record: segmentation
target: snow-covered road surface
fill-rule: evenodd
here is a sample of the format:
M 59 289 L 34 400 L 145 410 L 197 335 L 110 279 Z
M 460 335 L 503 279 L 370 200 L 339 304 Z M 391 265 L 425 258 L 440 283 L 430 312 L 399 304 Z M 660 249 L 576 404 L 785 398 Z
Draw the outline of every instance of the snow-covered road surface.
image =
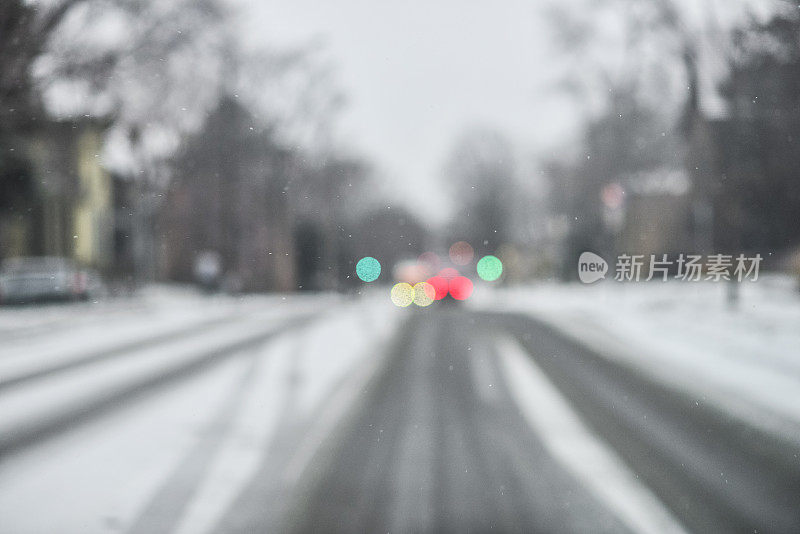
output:
M 594 286 L 552 284 L 510 289 L 483 295 L 478 308 L 529 314 L 608 358 L 633 367 L 659 381 L 690 393 L 701 402 L 708 402 L 766 432 L 776 434 L 800 447 L 800 297 L 795 280 L 783 277 L 766 277 L 755 283 L 740 284 L 739 304 L 732 308 L 727 300 L 728 285 L 716 283 L 680 283 L 620 284 L 607 281 Z
M 11 379 L 0 385 L 0 516 L 13 532 L 103 532 L 120 530 L 135 532 L 208 532 L 261 465 L 278 432 L 286 430 L 287 418 L 312 426 L 326 403 L 343 389 L 351 388 L 346 409 L 382 358 L 381 344 L 395 330 L 396 310 L 374 301 L 349 303 L 333 297 L 252 299 L 246 302 L 205 302 L 206 314 L 197 313 L 188 305 L 180 315 L 172 305 L 167 326 L 159 322 L 160 308 L 150 317 L 131 312 L 123 321 L 117 314 L 89 338 L 56 328 L 53 334 L 63 345 L 62 352 L 50 337 L 8 343 L 0 355 L 0 366 Z M 368 370 L 359 384 L 348 380 L 354 369 Z M 293 468 L 300 473 L 307 467 L 299 455 Z M 31 358 L 22 365 L 26 346 Z
M 781 350 L 794 339 L 787 321 L 794 317 L 792 299 L 775 309 L 776 297 L 763 298 L 765 310 L 745 293 L 739 315 L 724 316 L 718 309 L 705 324 L 695 320 L 717 305 L 708 298 L 655 291 L 588 299 L 574 294 L 586 288 L 552 287 L 477 295 L 473 305 L 397 309 L 380 293 L 349 299 L 328 295 L 231 298 L 166 293 L 89 316 L 73 313 L 83 307 L 47 308 L 47 320 L 27 324 L 33 338 L 10 333 L 0 349 L 0 533 L 129 533 L 362 532 L 737 532 L 796 532 L 800 523 L 800 445 L 792 438 L 793 404 L 798 392 L 778 388 L 779 380 L 796 381 L 795 361 Z M 756 396 L 752 386 L 733 401 L 728 388 L 739 385 L 743 372 L 777 390 Z M 24 325 L 26 321 L 3 309 L 0 325 Z M 733 321 L 741 340 L 724 337 L 726 321 Z M 681 348 L 671 368 L 666 357 Z M 773 337 L 759 336 L 759 329 L 771 329 Z M 19 311 L 29 319 L 34 308 Z

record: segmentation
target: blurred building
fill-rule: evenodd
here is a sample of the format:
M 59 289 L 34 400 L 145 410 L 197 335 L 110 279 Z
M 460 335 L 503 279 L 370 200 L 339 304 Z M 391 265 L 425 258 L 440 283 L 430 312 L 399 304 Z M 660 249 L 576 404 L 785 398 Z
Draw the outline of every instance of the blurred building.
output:
M 114 188 L 112 176 L 103 168 L 100 158 L 103 126 L 91 121 L 47 121 L 38 124 L 29 134 L 19 138 L 10 149 L 18 154 L 12 166 L 3 161 L 4 183 L 13 185 L 14 193 L 6 202 L 0 214 L 0 256 L 5 257 L 41 255 L 71 257 L 82 265 L 108 271 L 114 261 L 113 233 L 114 229 Z
M 253 120 L 248 111 L 232 98 L 226 98 L 208 119 L 205 128 L 186 143 L 175 163 L 175 174 L 158 213 L 156 233 L 159 244 L 159 277 L 169 280 L 187 282 L 195 281 L 195 263 L 201 255 L 216 254 L 219 258 L 223 286 L 246 291 L 290 291 L 296 288 L 295 251 L 292 220 L 285 188 L 293 176 L 295 153 L 277 143 L 271 131 L 252 128 Z
M 667 168 L 654 169 L 623 177 L 621 181 L 624 192 L 624 201 L 618 206 L 608 206 L 609 200 L 605 199 L 606 206 L 604 216 L 607 226 L 618 226 L 617 250 L 621 252 L 644 254 L 675 254 L 692 250 L 691 233 L 692 222 L 691 199 L 691 186 L 688 174 L 682 169 Z

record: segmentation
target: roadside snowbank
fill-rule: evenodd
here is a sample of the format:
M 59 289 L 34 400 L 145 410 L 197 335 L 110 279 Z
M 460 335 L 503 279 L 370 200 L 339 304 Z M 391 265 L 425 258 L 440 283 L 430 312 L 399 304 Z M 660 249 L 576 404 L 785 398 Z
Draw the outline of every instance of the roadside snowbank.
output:
M 708 401 L 764 429 L 797 440 L 800 432 L 800 296 L 793 280 L 785 277 L 762 277 L 758 282 L 741 283 L 738 306 L 732 307 L 727 303 L 727 284 L 682 282 L 626 284 L 604 281 L 592 286 L 548 284 L 476 293 L 474 305 L 497 310 L 529 313 L 608 358 L 619 360 L 697 397 L 698 402 Z

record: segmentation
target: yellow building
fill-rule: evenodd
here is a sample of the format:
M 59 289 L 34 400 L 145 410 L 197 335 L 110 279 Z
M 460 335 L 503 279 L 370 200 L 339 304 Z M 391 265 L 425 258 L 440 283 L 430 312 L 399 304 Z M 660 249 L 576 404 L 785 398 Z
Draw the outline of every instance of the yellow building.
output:
M 45 123 L 35 132 L 29 135 L 24 149 L 24 181 L 20 180 L 19 187 L 30 191 L 17 199 L 0 214 L 0 257 L 5 258 L 19 256 L 57 256 L 74 258 L 80 265 L 106 270 L 113 262 L 114 203 L 112 177 L 102 166 L 100 155 L 102 144 L 102 127 L 92 122 L 60 122 Z
M 77 194 L 74 201 L 72 213 L 73 243 L 73 256 L 80 264 L 101 269 L 107 268 L 111 262 L 113 251 L 113 194 L 110 174 L 101 165 L 100 153 L 102 146 L 102 137 L 96 129 L 86 129 L 78 135 L 76 144 L 77 154 Z

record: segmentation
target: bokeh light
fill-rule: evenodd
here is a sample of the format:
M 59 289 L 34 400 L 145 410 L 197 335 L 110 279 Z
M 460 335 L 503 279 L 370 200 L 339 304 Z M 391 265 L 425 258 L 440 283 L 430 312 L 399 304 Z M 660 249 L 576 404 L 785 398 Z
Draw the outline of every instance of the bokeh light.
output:
M 413 302 L 420 307 L 426 307 L 433 303 L 436 298 L 436 291 L 433 285 L 427 282 L 420 282 L 414 285 L 414 297 Z
M 606 207 L 612 210 L 617 210 L 621 208 L 625 199 L 625 191 L 619 183 L 611 183 L 602 188 L 601 195 L 601 200 Z
M 401 282 L 394 285 L 391 290 L 390 295 L 392 302 L 399 307 L 408 307 L 414 300 L 415 292 L 414 288 L 409 283 Z
M 412 260 L 397 262 L 393 270 L 393 274 L 396 281 L 406 282 L 412 285 L 425 280 L 434 273 L 424 265 Z
M 451 268 L 443 268 L 438 274 L 438 276 L 443 278 L 447 280 L 454 278 L 460 274 L 457 269 Z
M 358 261 L 356 267 L 356 274 L 363 282 L 371 282 L 377 279 L 381 272 L 381 266 L 379 261 L 372 257 L 367 256 Z
M 466 265 L 470 263 L 474 256 L 474 251 L 471 245 L 464 241 L 459 241 L 452 245 L 449 250 L 449 255 L 452 262 L 457 265 Z
M 449 281 L 449 292 L 452 297 L 457 300 L 466 300 L 472 294 L 473 288 L 473 283 L 469 278 L 462 276 L 458 276 Z
M 433 287 L 435 292 L 434 299 L 436 300 L 440 300 L 447 296 L 449 284 L 447 279 L 441 276 L 436 276 L 429 278 L 427 282 Z
M 487 255 L 480 259 L 477 264 L 477 273 L 480 278 L 486 281 L 495 281 L 500 277 L 503 271 L 503 266 L 501 260 L 492 255 Z
M 433 252 L 428 251 L 421 254 L 418 258 L 418 263 L 426 267 L 431 273 L 435 272 L 439 269 L 441 265 L 441 261 L 437 254 Z

